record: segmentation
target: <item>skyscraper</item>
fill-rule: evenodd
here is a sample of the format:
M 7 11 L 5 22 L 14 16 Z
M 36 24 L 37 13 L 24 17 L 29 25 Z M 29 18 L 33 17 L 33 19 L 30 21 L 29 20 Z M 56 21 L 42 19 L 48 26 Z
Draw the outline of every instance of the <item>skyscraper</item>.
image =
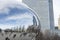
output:
M 33 25 L 37 26 L 37 22 L 35 17 L 33 15 Z
M 60 31 L 60 17 L 59 15 L 58 22 L 58 28 Z
M 43 31 L 48 29 L 53 30 L 54 28 L 54 22 L 53 9 L 53 1 L 51 0 L 22 0 L 23 4 L 24 3 L 33 10 L 34 10 L 40 21 L 41 25 L 41 30 L 43 30 Z

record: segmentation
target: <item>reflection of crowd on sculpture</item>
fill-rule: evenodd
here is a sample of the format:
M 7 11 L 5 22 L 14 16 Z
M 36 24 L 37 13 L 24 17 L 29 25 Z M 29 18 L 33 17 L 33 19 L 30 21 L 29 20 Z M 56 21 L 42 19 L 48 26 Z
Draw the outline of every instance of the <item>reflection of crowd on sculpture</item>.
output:
M 17 31 L 9 29 L 5 29 L 5 30 L 0 29 L 0 36 L 4 38 L 2 39 L 0 38 L 2 40 L 4 39 L 7 40 L 14 40 L 12 39 L 19 40 L 17 39 L 22 40 L 26 40 L 24 39 L 30 40 L 35 39 L 36 34 L 31 32 L 31 33 L 26 31 L 26 33 L 23 29 L 23 31 Z M 29 31 L 30 31 L 30 30 L 29 29 Z M 19 37 L 19 38 L 18 39 L 18 37 Z
M 24 33 L 26 32 L 22 33 L 18 33 L 14 32 L 16 33 L 12 32 L 14 33 L 9 32 L 7 34 L 3 33 L 0 33 L 0 39 L 0 40 L 6 39 L 4 40 L 14 40 L 12 39 L 19 40 L 17 39 L 21 40 L 22 39 L 23 40 L 24 38 L 30 40 L 34 38 L 35 37 L 35 33 Z M 4 38 L 2 39 L 1 39 L 2 37 Z M 4 35 L 2 35 L 2 34 L 3 34 Z
M 8 30 L 10 29 L 2 31 L 0 28 L 0 40 L 56 40 L 60 40 L 60 36 L 59 35 L 54 33 L 49 30 L 46 30 L 43 34 L 38 27 L 31 25 L 33 26 L 29 26 L 26 31 L 21 31 L 23 32 L 19 31 L 21 32 L 16 31 Z M 3 36 L 3 39 L 2 38 Z

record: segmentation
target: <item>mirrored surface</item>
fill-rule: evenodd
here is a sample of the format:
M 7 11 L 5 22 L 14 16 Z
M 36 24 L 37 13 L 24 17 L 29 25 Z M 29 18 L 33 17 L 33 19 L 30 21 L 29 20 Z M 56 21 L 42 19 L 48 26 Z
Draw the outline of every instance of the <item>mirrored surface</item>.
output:
M 37 29 L 38 26 L 39 24 L 37 17 L 35 14 L 29 7 L 22 3 L 21 4 L 8 4 L 9 6 L 6 5 L 5 7 L 0 10 L 0 36 L 2 36 L 0 37 L 1 40 L 12 40 L 15 39 L 15 40 L 31 40 L 32 39 L 32 37 L 35 37 L 36 35 L 35 33 L 37 33 L 37 30 L 34 29 Z M 2 38 L 2 37 L 4 37 Z M 35 39 L 35 38 L 34 39 Z

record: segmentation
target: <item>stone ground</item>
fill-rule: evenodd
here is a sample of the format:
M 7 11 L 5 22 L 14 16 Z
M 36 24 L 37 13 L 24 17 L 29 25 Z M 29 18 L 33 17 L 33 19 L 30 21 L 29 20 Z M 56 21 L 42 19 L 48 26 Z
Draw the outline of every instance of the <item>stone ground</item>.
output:
M 24 35 L 24 33 L 13 33 L 7 32 L 9 33 L 2 32 L 4 33 L 0 33 L 0 40 L 35 40 L 35 34 L 33 33 L 28 33 Z

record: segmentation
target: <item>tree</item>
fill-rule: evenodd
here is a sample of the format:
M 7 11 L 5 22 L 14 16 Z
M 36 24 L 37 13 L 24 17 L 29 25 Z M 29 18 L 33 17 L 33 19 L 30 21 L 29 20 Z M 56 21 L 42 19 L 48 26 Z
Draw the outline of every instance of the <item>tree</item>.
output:
M 21 25 L 19 28 L 19 32 L 21 32 Z
M 25 26 L 23 26 L 21 31 L 24 32 L 25 32 Z
M 36 26 L 32 25 L 28 27 L 27 30 L 29 32 L 31 32 L 36 34 L 35 39 L 36 40 L 43 40 L 43 33 L 39 30 L 41 29 Z
M 45 30 L 44 36 L 44 40 L 60 40 L 60 36 L 56 33 L 52 32 L 54 31 L 49 30 Z
M 52 38 L 52 40 L 60 40 L 60 36 L 57 34 L 55 34 Z
M 31 32 L 36 33 L 36 29 L 34 28 L 37 26 L 32 25 L 27 28 L 27 32 Z
M 35 38 L 37 39 L 35 40 L 43 40 L 43 33 L 42 32 L 38 32 L 38 33 Z

